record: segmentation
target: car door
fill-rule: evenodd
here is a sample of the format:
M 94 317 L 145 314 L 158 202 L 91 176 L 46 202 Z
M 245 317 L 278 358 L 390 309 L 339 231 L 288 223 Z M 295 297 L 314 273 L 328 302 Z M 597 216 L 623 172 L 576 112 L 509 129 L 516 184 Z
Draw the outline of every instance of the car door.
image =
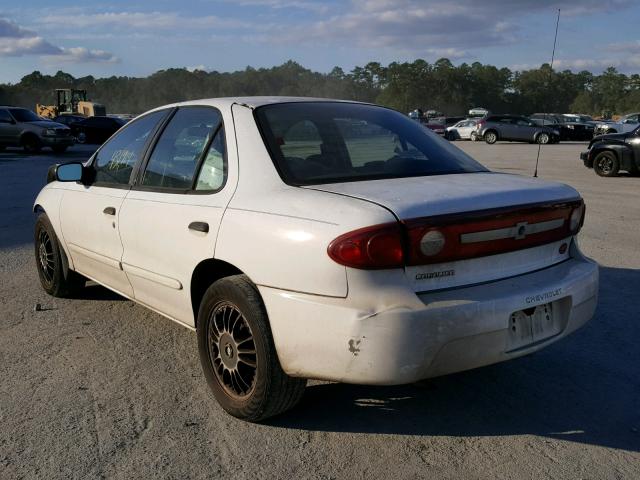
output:
M 130 180 L 137 164 L 141 159 L 155 131 L 168 112 L 162 111 L 146 115 L 133 122 L 98 150 L 91 160 L 91 171 L 94 177 L 90 184 L 67 184 L 60 207 L 61 227 L 64 240 L 68 247 L 75 270 L 129 297 L 133 297 L 133 290 L 122 267 L 121 262 L 123 248 L 119 233 L 119 216 L 122 203 L 130 188 Z
M 0 144 L 5 145 L 17 145 L 19 141 L 20 128 L 7 109 L 0 109 Z
M 518 132 L 517 128 L 514 123 L 514 119 L 512 117 L 504 116 L 499 119 L 498 123 L 500 131 L 500 138 L 506 140 L 516 140 L 518 137 Z
M 201 261 L 213 258 L 218 229 L 225 209 L 232 195 L 235 185 L 228 181 L 229 157 L 235 158 L 226 146 L 234 141 L 225 129 L 222 114 L 216 108 L 203 106 L 185 106 L 177 109 L 158 138 L 137 178 L 136 183 L 125 200 L 120 215 L 121 236 L 124 249 L 122 265 L 133 287 L 136 300 L 184 324 L 194 326 L 190 289 L 192 273 Z

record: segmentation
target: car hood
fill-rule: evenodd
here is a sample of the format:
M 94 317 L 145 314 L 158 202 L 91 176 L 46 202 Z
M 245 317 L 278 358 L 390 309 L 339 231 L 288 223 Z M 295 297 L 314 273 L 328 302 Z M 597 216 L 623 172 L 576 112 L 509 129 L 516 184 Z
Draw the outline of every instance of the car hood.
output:
M 595 137 L 594 138 L 592 142 L 606 140 L 611 140 L 623 142 L 625 141 L 625 139 L 631 134 L 628 132 L 624 133 L 616 133 L 599 135 Z
M 41 120 L 39 121 L 27 122 L 31 125 L 33 125 L 44 128 L 61 128 L 65 129 L 69 128 L 66 125 L 51 121 Z
M 566 185 L 518 175 L 487 172 L 376 180 L 319 185 L 307 188 L 358 198 L 378 204 L 390 210 L 400 219 L 406 219 L 481 210 L 545 202 L 570 200 L 581 197 L 576 190 Z

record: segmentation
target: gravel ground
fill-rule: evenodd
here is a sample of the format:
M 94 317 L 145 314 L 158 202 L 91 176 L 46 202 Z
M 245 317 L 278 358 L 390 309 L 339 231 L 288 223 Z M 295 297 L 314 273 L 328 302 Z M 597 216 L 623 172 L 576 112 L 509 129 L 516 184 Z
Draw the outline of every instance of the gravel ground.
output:
M 59 159 L 44 153 L 30 158 L 11 150 L 0 155 L 0 478 L 261 478 L 371 478 L 632 479 L 640 477 L 640 307 L 637 301 L 640 281 L 640 178 L 601 179 L 581 165 L 578 156 L 585 144 L 546 145 L 542 150 L 539 177 L 567 182 L 581 191 L 587 204 L 587 220 L 580 239 L 583 250 L 602 264 L 600 302 L 595 319 L 569 338 L 533 355 L 510 362 L 401 387 L 367 387 L 311 382 L 303 402 L 292 412 L 259 426 L 228 417 L 212 399 L 199 367 L 195 334 L 98 286 L 89 287 L 81 298 L 61 300 L 48 297 L 39 287 L 32 251 L 32 201 L 45 179 L 47 166 Z M 533 172 L 537 145 L 461 143 L 456 144 L 492 169 L 529 175 Z M 63 158 L 87 158 L 88 148 L 77 146 Z M 34 312 L 34 304 L 41 303 L 45 311 Z

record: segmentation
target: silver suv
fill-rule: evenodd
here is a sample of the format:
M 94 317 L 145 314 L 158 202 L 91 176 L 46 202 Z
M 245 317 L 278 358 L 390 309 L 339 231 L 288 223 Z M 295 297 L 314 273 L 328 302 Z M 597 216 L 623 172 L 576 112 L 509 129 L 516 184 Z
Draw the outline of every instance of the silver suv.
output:
M 556 129 L 536 124 L 526 117 L 514 115 L 490 115 L 478 121 L 477 132 L 477 137 L 484 139 L 486 143 L 492 144 L 499 140 L 514 141 L 536 142 L 541 144 L 554 143 L 559 141 L 560 137 L 560 132 Z
M 43 147 L 49 147 L 56 153 L 62 153 L 75 142 L 70 128 L 62 124 L 42 119 L 33 112 L 24 108 L 0 106 L 0 152 L 7 147 L 21 147 L 28 153 L 36 153 Z

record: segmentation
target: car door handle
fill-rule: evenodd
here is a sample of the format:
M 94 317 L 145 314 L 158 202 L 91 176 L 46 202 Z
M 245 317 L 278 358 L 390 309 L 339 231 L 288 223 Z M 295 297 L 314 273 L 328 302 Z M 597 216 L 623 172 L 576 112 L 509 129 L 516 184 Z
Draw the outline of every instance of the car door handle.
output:
M 111 215 L 115 215 L 116 213 L 116 211 L 115 207 L 105 207 L 103 211 L 104 214 Z
M 209 231 L 209 224 L 205 222 L 195 221 L 189 224 L 188 228 L 191 230 L 200 232 L 204 233 L 208 233 Z

